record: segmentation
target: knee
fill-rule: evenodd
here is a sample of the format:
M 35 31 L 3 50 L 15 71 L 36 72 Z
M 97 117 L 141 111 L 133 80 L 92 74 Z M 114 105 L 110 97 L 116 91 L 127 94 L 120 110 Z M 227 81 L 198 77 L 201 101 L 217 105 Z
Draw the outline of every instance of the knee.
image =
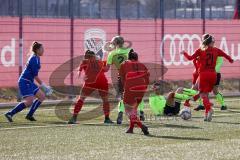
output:
M 176 93 L 182 93 L 183 91 L 183 87 L 179 87 L 176 91 Z
M 24 103 L 26 107 L 28 107 L 32 105 L 33 103 L 33 98 L 27 98 L 29 99 L 25 99 Z
M 45 94 L 43 94 L 39 96 L 38 99 L 39 101 L 43 102 L 46 98 Z
M 218 94 L 218 89 L 216 88 L 213 89 L 213 94 L 216 95 Z
M 170 92 L 167 97 L 169 98 L 167 99 L 173 99 L 175 95 L 175 92 Z

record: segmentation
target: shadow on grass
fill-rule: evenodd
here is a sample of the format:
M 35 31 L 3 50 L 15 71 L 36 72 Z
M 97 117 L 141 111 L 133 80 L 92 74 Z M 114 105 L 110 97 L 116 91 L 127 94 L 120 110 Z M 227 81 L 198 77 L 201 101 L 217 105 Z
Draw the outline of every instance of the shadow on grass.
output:
M 237 122 L 230 122 L 216 121 L 212 121 L 211 123 L 225 124 L 229 124 L 238 125 L 240 124 L 240 121 L 239 123 Z
M 91 126 L 115 126 L 124 127 L 128 127 L 129 125 L 130 124 L 125 124 L 125 123 L 120 125 L 115 123 L 111 124 L 99 123 L 86 123 L 82 125 Z
M 170 136 L 163 136 L 151 135 L 146 136 L 148 137 L 159 138 L 170 139 L 179 140 L 183 140 L 198 141 L 209 141 L 212 140 L 207 138 L 193 137 L 184 137 Z
M 228 109 L 228 112 L 233 113 L 240 113 L 240 110 L 236 110 Z
M 163 128 L 161 127 L 172 128 L 187 129 L 202 129 L 201 127 L 190 125 L 189 126 L 181 124 L 168 124 L 161 122 L 158 123 L 154 122 L 152 123 L 148 121 L 144 122 L 144 124 L 148 125 L 149 128 L 161 128 L 159 127 Z M 187 123 L 192 121 L 186 121 L 186 124 L 189 124 Z M 183 121 L 182 123 L 184 123 Z
M 154 128 L 163 127 L 172 128 L 187 129 L 203 129 L 201 127 L 191 126 L 178 125 L 174 124 L 148 124 L 149 128 Z
M 40 123 L 49 124 L 62 125 L 66 124 L 67 126 L 67 122 L 65 121 L 45 121 Z

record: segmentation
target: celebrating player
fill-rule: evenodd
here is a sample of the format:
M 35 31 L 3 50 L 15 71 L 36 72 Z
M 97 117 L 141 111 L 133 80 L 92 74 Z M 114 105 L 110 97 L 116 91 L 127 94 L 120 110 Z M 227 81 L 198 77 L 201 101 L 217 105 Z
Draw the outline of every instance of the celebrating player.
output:
M 98 91 L 100 96 L 101 96 L 103 103 L 103 110 L 105 117 L 104 123 L 113 123 L 109 117 L 110 111 L 110 105 L 108 99 L 108 82 L 106 77 L 104 73 L 104 62 L 100 60 L 96 59 L 96 55 L 93 51 L 87 50 L 85 53 L 85 58 L 81 64 L 79 68 L 79 77 L 82 71 L 86 72 L 85 73 L 85 82 L 81 91 L 81 94 L 78 99 L 76 103 L 74 108 L 74 112 L 72 118 L 68 121 L 69 124 L 73 124 L 77 123 L 77 116 L 79 112 L 80 112 L 86 98 L 88 96 L 93 92 L 96 90 Z
M 33 116 L 38 107 L 39 107 L 44 100 L 45 98 L 45 94 L 49 96 L 52 92 L 52 89 L 48 86 L 45 85 L 39 77 L 38 74 L 41 67 L 40 62 L 40 58 L 43 54 L 44 53 L 44 49 L 42 44 L 37 42 L 33 42 L 33 43 L 30 50 L 32 53 L 27 62 L 25 68 L 21 74 L 18 81 L 18 85 L 22 98 L 23 96 L 23 101 L 20 103 L 14 108 L 5 114 L 5 116 L 9 122 L 13 122 L 13 121 L 12 117 L 17 113 L 21 111 L 25 108 L 31 106 L 30 110 L 25 118 L 30 121 L 36 121 L 36 120 Z M 34 80 L 38 83 L 43 90 L 45 92 L 42 92 L 39 88 L 34 82 Z
M 124 89 L 123 97 L 124 107 L 125 105 L 125 110 L 130 120 L 130 124 L 129 128 L 126 133 L 133 133 L 134 125 L 137 124 L 139 128 L 141 128 L 144 134 L 147 135 L 149 134 L 148 129 L 140 120 L 137 115 L 137 110 L 138 106 L 141 102 L 146 91 L 149 83 L 149 74 L 148 70 L 145 65 L 139 62 L 137 53 L 133 52 L 130 52 L 128 56 L 128 60 L 121 64 L 120 71 L 119 70 L 120 79 Z
M 213 88 L 216 83 L 216 70 L 215 70 L 217 58 L 219 57 L 223 57 L 227 59 L 230 63 L 233 63 L 233 59 L 221 50 L 215 47 L 214 46 L 215 40 L 214 42 L 214 37 L 209 34 L 204 34 L 202 40 L 202 44 L 200 48 L 196 50 L 192 56 L 191 56 L 187 53 L 184 51 L 180 52 L 189 60 L 192 60 L 198 58 L 199 58 L 199 87 L 200 95 L 203 100 L 203 102 L 205 109 L 205 114 L 204 121 L 211 121 L 212 119 L 213 110 L 212 109 L 212 105 L 209 100 L 208 95 L 213 89 Z
M 109 54 L 107 60 L 107 66 L 105 67 L 105 71 L 107 71 L 110 69 L 111 65 L 114 65 L 117 69 L 119 72 L 120 66 L 124 61 L 128 59 L 128 53 L 131 51 L 133 51 L 133 49 L 124 47 L 124 41 L 123 37 L 119 36 L 114 36 L 116 37 L 113 37 L 110 43 L 104 46 L 105 48 L 111 46 L 112 46 L 111 52 Z M 122 100 L 120 100 L 120 101 L 118 105 L 119 114 L 118 112 L 117 124 L 121 124 L 122 122 L 123 117 L 124 105 Z M 118 84 L 117 89 L 118 87 L 118 94 L 121 96 L 118 98 L 122 98 L 123 87 L 120 82 L 119 75 L 118 76 Z M 144 114 L 143 110 L 144 104 L 142 103 L 140 103 L 140 115 L 142 120 L 144 120 Z M 106 49 L 104 50 L 108 50 L 110 49 Z

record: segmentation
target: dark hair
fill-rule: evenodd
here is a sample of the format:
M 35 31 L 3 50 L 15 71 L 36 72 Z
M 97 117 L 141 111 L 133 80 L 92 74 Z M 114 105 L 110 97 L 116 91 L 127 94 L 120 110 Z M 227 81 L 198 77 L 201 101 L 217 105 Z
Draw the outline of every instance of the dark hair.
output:
M 132 49 L 130 49 L 129 53 L 134 52 L 134 50 Z
M 89 59 L 91 57 L 95 56 L 95 52 L 94 52 L 90 50 L 86 50 L 85 53 L 85 59 Z
M 30 49 L 32 53 L 33 51 L 36 55 L 37 50 L 41 48 L 42 46 L 42 44 L 35 41 L 32 43 L 31 49 Z
M 137 62 L 138 58 L 138 54 L 136 52 L 132 51 L 133 52 L 130 51 L 128 55 L 128 59 L 131 60 L 136 60 Z

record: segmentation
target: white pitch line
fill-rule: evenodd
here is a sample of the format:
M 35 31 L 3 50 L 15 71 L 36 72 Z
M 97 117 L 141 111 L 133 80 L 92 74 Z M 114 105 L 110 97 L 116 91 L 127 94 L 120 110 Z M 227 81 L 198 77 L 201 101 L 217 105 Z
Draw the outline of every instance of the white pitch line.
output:
M 53 125 L 39 126 L 33 126 L 19 127 L 4 128 L 0 128 L 0 131 L 5 130 L 10 130 L 25 129 L 29 129 L 40 128 L 44 128 L 59 127 L 69 127 L 74 125 L 70 125 L 66 123 L 66 125 Z

